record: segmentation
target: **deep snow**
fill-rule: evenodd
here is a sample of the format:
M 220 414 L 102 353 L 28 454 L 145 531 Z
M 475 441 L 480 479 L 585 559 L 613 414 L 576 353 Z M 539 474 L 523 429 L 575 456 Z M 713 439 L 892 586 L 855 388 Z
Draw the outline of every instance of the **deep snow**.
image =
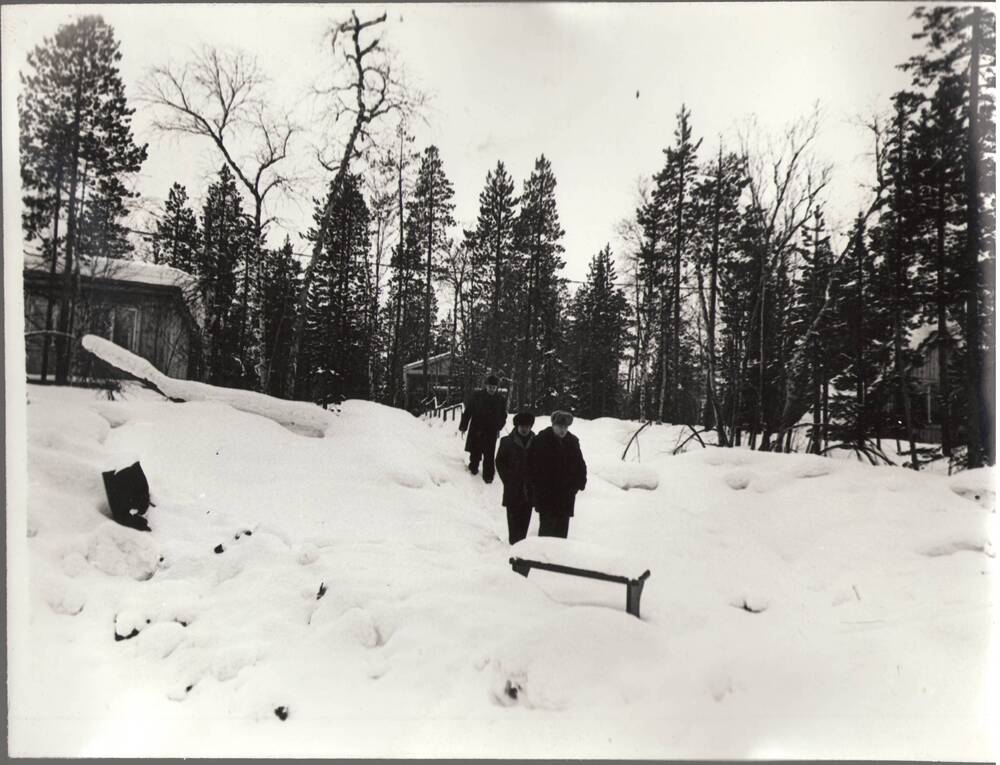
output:
M 592 476 L 578 500 L 570 537 L 649 568 L 640 621 L 624 612 L 624 586 L 534 571 L 527 579 L 511 572 L 499 481 L 489 487 L 467 473 L 456 421 L 423 421 L 377 404 L 348 400 L 335 412 L 299 410 L 279 402 L 199 388 L 202 400 L 176 404 L 131 384 L 116 402 L 86 389 L 27 387 L 27 501 L 8 509 L 9 583 L 10 750 L 13 755 L 546 757 L 994 759 L 998 748 L 987 721 L 995 710 L 995 496 L 993 471 L 974 471 L 951 478 L 810 456 L 699 448 L 671 457 L 681 429 L 657 425 L 640 434 L 642 463 L 619 461 L 636 424 L 609 419 L 573 422 Z M 109 519 L 99 472 L 140 459 L 153 495 L 149 535 L 119 526 Z

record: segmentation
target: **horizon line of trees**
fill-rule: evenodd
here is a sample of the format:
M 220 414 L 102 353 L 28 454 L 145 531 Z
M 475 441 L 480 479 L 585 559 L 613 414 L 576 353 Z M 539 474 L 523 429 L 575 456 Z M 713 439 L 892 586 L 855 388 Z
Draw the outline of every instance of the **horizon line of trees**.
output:
M 920 465 L 917 432 L 914 332 L 931 328 L 939 353 L 934 407 L 941 425 L 941 456 L 970 467 L 995 463 L 995 145 L 995 16 L 987 8 L 950 6 L 915 9 L 925 51 L 900 65 L 912 80 L 868 126 L 875 146 L 871 203 L 859 212 L 837 251 L 825 213 L 831 171 L 811 151 L 820 126 L 817 111 L 790 126 L 779 141 L 760 149 L 761 130 L 749 123 L 734 146 L 704 147 L 683 104 L 662 164 L 641 187 L 635 215 L 620 226 L 625 248 L 616 256 L 608 243 L 591 257 L 586 280 L 572 294 L 560 271 L 565 265 L 553 167 L 543 153 L 519 187 L 501 159 L 486 175 L 473 228 L 456 232 L 454 191 L 438 146 L 417 151 L 407 125 L 421 98 L 406 89 L 375 37 L 384 18 L 347 20 L 331 29 L 333 46 L 342 46 L 347 69 L 331 88 L 333 111 L 354 126 L 342 150 L 320 161 L 331 176 L 324 197 L 315 201 L 307 258 L 287 238 L 279 248 L 267 247 L 266 200 L 294 183 L 283 167 L 297 126 L 267 115 L 260 74 L 248 57 L 205 49 L 184 70 L 154 69 L 143 93 L 162 130 L 199 136 L 217 149 L 221 163 L 196 212 L 186 187 L 174 182 L 148 241 L 147 259 L 187 271 L 197 279 L 206 314 L 192 371 L 200 380 L 328 404 L 355 397 L 404 406 L 403 366 L 420 360 L 426 381 L 432 355 L 448 353 L 457 395 L 467 395 L 489 371 L 503 377 L 511 408 L 569 408 L 584 417 L 612 416 L 691 425 L 693 436 L 711 430 L 720 445 L 823 454 L 846 448 L 877 462 L 885 439 L 896 439 L 914 469 Z M 125 220 L 136 194 L 128 189 L 149 151 L 134 140 L 113 30 L 98 17 L 89 15 L 61 28 L 29 55 L 18 105 L 25 236 L 51 263 L 43 368 L 65 383 L 72 369 L 80 262 L 90 256 L 135 257 Z M 249 164 L 233 158 L 240 138 L 259 147 Z M 388 139 L 375 128 L 396 125 Z M 425 406 L 432 390 L 418 391 Z

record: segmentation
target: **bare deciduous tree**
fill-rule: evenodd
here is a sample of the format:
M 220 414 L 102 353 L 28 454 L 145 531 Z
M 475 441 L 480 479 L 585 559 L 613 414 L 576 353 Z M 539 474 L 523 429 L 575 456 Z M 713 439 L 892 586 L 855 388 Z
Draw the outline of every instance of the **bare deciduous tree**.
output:
M 823 325 L 834 305 L 831 285 L 839 275 L 841 267 L 847 255 L 856 245 L 856 239 L 869 220 L 885 203 L 885 193 L 888 183 L 885 172 L 887 154 L 884 128 L 876 115 L 866 125 L 873 135 L 874 147 L 875 182 L 871 189 L 872 196 L 870 204 L 857 220 L 862 225 L 856 225 L 853 234 L 845 244 L 829 272 L 823 301 L 795 348 L 787 364 L 787 380 L 778 437 L 775 443 L 777 449 L 803 413 L 803 402 L 805 395 L 805 386 L 808 379 L 806 357 L 808 351 L 810 338 L 823 331 Z
M 310 259 L 305 269 L 298 299 L 298 313 L 292 341 L 290 375 L 296 377 L 305 321 L 306 306 L 316 267 L 325 250 L 327 235 L 325 222 L 340 191 L 351 162 L 361 158 L 373 142 L 373 130 L 381 118 L 393 112 L 407 114 L 419 106 L 421 98 L 406 87 L 389 52 L 384 47 L 379 36 L 366 43 L 361 37 L 375 30 L 386 21 L 386 13 L 363 22 L 352 9 L 349 19 L 335 24 L 328 33 L 335 66 L 330 83 L 317 89 L 317 93 L 326 103 L 326 123 L 335 130 L 344 120 L 350 122 L 350 130 L 339 150 L 320 149 L 316 157 L 325 171 L 334 173 Z
M 764 401 L 767 337 L 766 313 L 767 289 L 771 274 L 787 256 L 792 243 L 812 214 L 822 192 L 830 182 L 831 166 L 818 163 L 812 151 L 821 126 L 818 105 L 810 114 L 790 125 L 777 142 L 763 134 L 754 121 L 740 135 L 740 154 L 746 158 L 749 200 L 748 213 L 756 218 L 757 240 L 754 245 L 759 258 L 759 278 L 754 305 L 750 313 L 750 324 L 757 321 L 759 333 L 759 377 L 757 385 L 757 410 L 751 444 L 755 440 L 756 428 L 763 428 L 761 448 L 767 448 L 769 441 L 769 427 L 765 420 Z
M 265 202 L 272 191 L 288 189 L 294 179 L 277 168 L 288 157 L 290 144 L 298 129 L 289 114 L 273 116 L 265 100 L 266 79 L 253 56 L 244 51 L 204 47 L 182 66 L 165 65 L 152 68 L 142 86 L 142 100 L 157 108 L 158 116 L 153 126 L 161 132 L 191 135 L 209 139 L 222 156 L 253 202 L 254 246 L 257 279 L 260 279 L 265 230 L 274 218 L 264 218 Z M 262 357 L 257 365 L 262 389 L 268 390 L 269 363 Z M 243 295 L 245 317 L 251 274 L 247 263 Z

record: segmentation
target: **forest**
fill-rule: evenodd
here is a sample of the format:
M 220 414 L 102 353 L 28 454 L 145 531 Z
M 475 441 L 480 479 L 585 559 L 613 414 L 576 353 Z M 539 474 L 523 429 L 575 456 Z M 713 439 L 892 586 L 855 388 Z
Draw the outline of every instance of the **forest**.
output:
M 540 151 L 528 178 L 513 178 L 501 156 L 482 182 L 475 225 L 460 231 L 454 215 L 456 194 L 438 145 L 418 146 L 412 128 L 427 106 L 425 95 L 408 86 L 382 33 L 390 21 L 365 9 L 332 25 L 329 40 L 335 65 L 324 97 L 339 140 L 314 158 L 327 178 L 325 195 L 315 199 L 304 252 L 287 236 L 276 242 L 271 203 L 298 182 L 287 166 L 301 128 L 263 99 L 261 67 L 249 52 L 207 47 L 147 73 L 139 93 L 127 98 L 116 31 L 99 16 L 82 16 L 36 46 L 22 69 L 18 116 L 25 249 L 45 256 L 50 269 L 44 378 L 66 384 L 82 351 L 72 308 L 78 297 L 80 263 L 95 257 L 139 259 L 180 269 L 196 277 L 205 311 L 194 376 L 206 382 L 326 405 L 356 398 L 403 406 L 403 366 L 448 353 L 458 401 L 492 372 L 501 377 L 511 411 L 568 409 L 585 418 L 610 417 L 690 425 L 692 435 L 725 446 L 828 454 L 845 449 L 876 463 L 892 451 L 913 470 L 939 458 L 960 469 L 995 463 L 995 15 L 988 7 L 916 7 L 912 18 L 921 53 L 898 64 L 910 82 L 865 124 L 871 140 L 870 188 L 848 231 L 834 231 L 826 220 L 833 166 L 816 159 L 819 112 L 808 112 L 766 146 L 750 128 L 729 146 L 698 134 L 697 115 L 678 103 L 674 125 L 663 125 L 662 161 L 639 187 L 635 212 L 592 256 L 582 285 L 567 280 L 554 167 Z M 173 183 L 152 227 L 137 229 L 135 181 L 151 148 L 136 139 L 132 120 L 138 108 L 155 114 L 157 131 L 194 138 L 216 152 L 218 171 L 205 190 Z M 940 444 L 920 440 L 930 410 L 940 428 Z M 915 372 L 933 357 L 935 385 L 928 389 Z M 447 403 L 422 391 L 416 412 Z

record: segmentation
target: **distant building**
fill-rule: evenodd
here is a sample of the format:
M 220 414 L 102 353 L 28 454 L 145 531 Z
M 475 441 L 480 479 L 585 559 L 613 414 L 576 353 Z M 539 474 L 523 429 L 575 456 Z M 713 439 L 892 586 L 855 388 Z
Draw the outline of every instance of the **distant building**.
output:
M 168 376 L 187 379 L 197 377 L 199 329 L 203 321 L 203 305 L 195 278 L 175 268 L 138 261 L 107 258 L 86 258 L 80 264 L 74 310 L 71 377 L 76 380 L 101 379 L 121 375 L 80 347 L 79 340 L 85 334 L 99 335 L 144 358 Z M 23 270 L 27 379 L 41 379 L 44 366 L 48 379 L 54 376 L 56 352 L 53 332 L 46 332 L 47 317 L 51 309 L 50 329 L 57 330 L 59 321 L 60 299 L 63 282 L 61 271 L 52 278 L 49 258 L 26 253 Z
M 429 381 L 425 383 L 423 376 L 423 358 L 403 366 L 403 380 L 404 408 L 410 411 L 418 410 L 422 411 L 449 403 L 461 396 L 461 382 L 452 378 L 451 363 L 452 357 L 449 351 L 427 358 Z
M 954 341 L 947 336 L 942 340 L 935 325 L 927 325 L 915 331 L 911 337 L 911 345 L 918 354 L 918 359 L 909 367 L 908 372 L 914 394 L 911 399 L 911 414 L 916 440 L 921 443 L 938 444 L 942 443 L 942 415 L 940 397 L 941 384 L 940 375 L 940 354 L 948 355 Z M 893 415 L 899 422 L 903 422 L 904 413 L 901 401 L 894 401 Z M 956 427 L 953 417 L 952 428 Z

